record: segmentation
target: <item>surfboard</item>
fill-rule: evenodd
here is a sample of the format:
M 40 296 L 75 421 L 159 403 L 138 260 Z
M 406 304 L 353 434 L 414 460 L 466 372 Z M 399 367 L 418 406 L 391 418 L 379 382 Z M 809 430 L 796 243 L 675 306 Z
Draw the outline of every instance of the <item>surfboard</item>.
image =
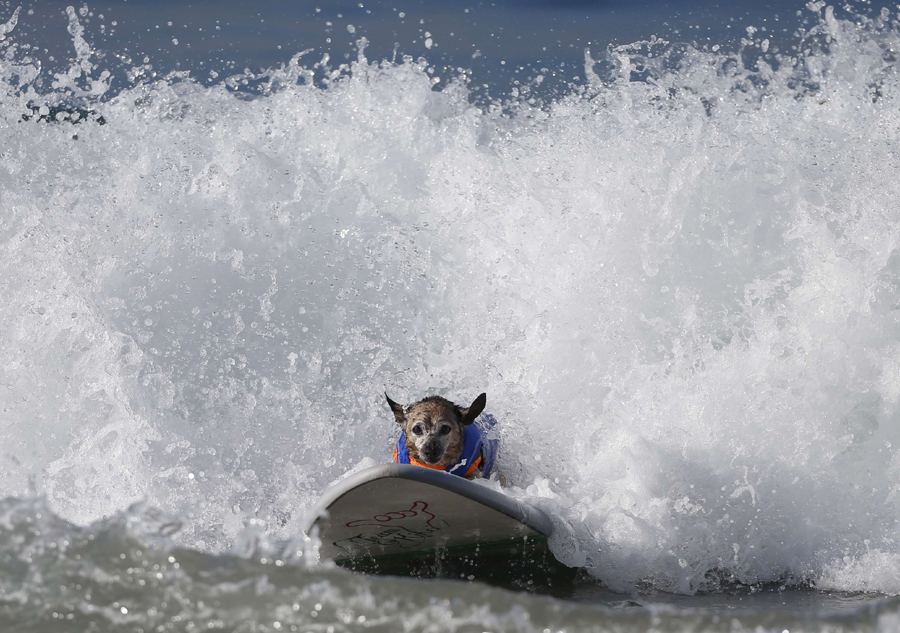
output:
M 363 470 L 340 481 L 325 492 L 310 514 L 307 534 L 317 534 L 320 541 L 320 557 L 332 559 L 338 564 L 362 571 L 403 572 L 424 570 L 451 560 L 473 563 L 495 557 L 536 560 L 546 558 L 546 543 L 552 532 L 552 522 L 542 511 L 478 483 L 444 472 L 404 464 L 385 464 Z

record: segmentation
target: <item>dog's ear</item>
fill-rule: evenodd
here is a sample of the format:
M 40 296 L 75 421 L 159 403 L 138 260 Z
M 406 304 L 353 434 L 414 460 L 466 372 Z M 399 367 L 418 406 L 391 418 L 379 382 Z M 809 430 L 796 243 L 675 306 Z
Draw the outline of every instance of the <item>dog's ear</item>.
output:
M 385 396 L 390 407 L 393 412 L 397 422 L 402 426 L 405 422 L 405 414 L 402 406 L 391 400 L 389 396 L 385 392 Z
M 462 425 L 467 426 L 474 422 L 476 418 L 480 415 L 486 405 L 486 393 L 481 393 L 468 408 L 459 410 L 462 416 Z

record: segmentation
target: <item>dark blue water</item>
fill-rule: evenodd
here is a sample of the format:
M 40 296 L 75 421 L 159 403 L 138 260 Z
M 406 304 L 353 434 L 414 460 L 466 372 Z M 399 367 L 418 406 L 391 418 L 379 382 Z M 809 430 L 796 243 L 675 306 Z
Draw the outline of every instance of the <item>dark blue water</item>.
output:
M 303 61 L 312 64 L 328 54 L 335 64 L 355 58 L 357 39 L 367 37 L 369 59 L 400 60 L 405 55 L 426 57 L 435 75 L 445 80 L 463 70 L 469 73 L 472 95 L 500 98 L 539 75 L 545 77 L 542 93 L 554 93 L 583 78 L 584 48 L 590 48 L 595 56 L 609 47 L 657 38 L 724 50 L 740 49 L 742 39 L 770 39 L 772 52 L 794 53 L 797 35 L 817 20 L 804 1 L 714 2 L 701 0 L 565 1 L 431 2 L 418 1 L 322 2 L 275 0 L 269 2 L 134 0 L 75 5 L 64 1 L 46 0 L 39 2 L 4 2 L 7 7 L 24 7 L 16 32 L 27 41 L 39 42 L 30 52 L 48 68 L 64 67 L 73 52 L 64 9 L 71 5 L 79 9 L 86 36 L 110 68 L 149 64 L 154 72 L 163 75 L 174 70 L 186 71 L 195 79 L 210 84 L 232 74 L 278 67 L 300 51 L 309 51 Z M 854 20 L 878 15 L 882 7 L 893 7 L 889 1 L 855 2 L 836 7 L 836 15 Z M 113 86 L 120 87 L 127 82 L 119 76 Z

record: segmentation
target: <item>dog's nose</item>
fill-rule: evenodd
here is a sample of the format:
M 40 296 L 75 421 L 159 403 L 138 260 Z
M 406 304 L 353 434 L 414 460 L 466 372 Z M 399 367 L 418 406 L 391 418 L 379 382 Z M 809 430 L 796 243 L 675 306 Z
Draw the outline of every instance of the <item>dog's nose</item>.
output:
M 440 459 L 441 455 L 441 451 L 438 446 L 429 444 L 423 448 L 423 456 L 428 462 L 432 464 L 437 463 Z

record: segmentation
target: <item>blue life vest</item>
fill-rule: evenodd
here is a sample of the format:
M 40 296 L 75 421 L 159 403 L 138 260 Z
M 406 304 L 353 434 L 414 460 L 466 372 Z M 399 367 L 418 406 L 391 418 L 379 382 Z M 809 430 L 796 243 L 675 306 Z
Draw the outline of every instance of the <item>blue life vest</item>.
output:
M 411 460 L 406 447 L 406 436 L 402 431 L 394 450 L 394 462 L 404 464 L 411 464 L 444 471 L 464 477 L 474 473 L 481 464 L 483 477 L 487 478 L 493 469 L 499 447 L 499 439 L 495 437 L 491 438 L 485 437 L 496 424 L 495 418 L 489 414 L 482 414 L 476 421 L 464 428 L 463 451 L 458 461 L 445 468 L 429 465 L 419 461 Z

